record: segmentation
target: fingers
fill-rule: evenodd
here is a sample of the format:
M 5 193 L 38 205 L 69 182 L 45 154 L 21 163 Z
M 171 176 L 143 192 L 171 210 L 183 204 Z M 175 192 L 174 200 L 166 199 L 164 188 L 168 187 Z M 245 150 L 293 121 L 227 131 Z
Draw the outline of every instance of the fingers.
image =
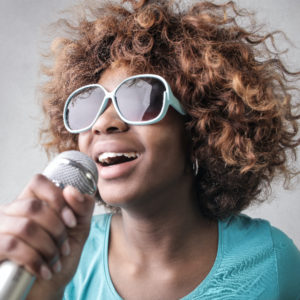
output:
M 35 249 L 42 254 L 43 258 L 49 263 L 51 263 L 59 257 L 59 251 L 56 245 L 52 239 L 40 226 L 30 219 L 20 217 L 16 217 L 4 215 L 1 215 L 0 233 L 6 235 L 11 235 L 17 238 L 22 240 L 31 247 Z
M 39 199 L 33 199 L 21 199 L 17 201 L 13 202 L 9 205 L 3 208 L 3 212 L 8 215 L 13 216 L 26 217 L 38 224 L 54 238 L 55 242 L 59 245 L 63 242 L 67 235 L 64 223 L 63 222 L 53 209 L 51 209 L 47 203 Z
M 9 204 L 0 207 L 0 261 L 6 260 L 10 260 L 24 267 L 32 274 L 46 279 L 50 279 L 53 272 L 60 272 L 61 268 L 61 261 L 66 262 L 60 256 L 68 256 L 71 250 L 70 245 L 75 249 L 74 253 L 81 254 L 77 249 L 82 249 L 84 242 L 87 237 L 94 206 L 94 201 L 93 197 L 86 195 L 82 195 L 78 190 L 73 187 L 66 187 L 63 191 L 42 175 L 36 175 L 20 195 L 17 200 Z M 68 259 L 74 257 L 70 255 Z
M 38 199 L 35 203 L 33 200 L 32 206 L 28 207 L 29 213 L 36 212 L 34 211 L 40 209 L 41 204 L 47 204 L 64 222 L 66 226 L 71 228 L 77 225 L 76 218 L 73 212 L 66 204 L 63 194 L 62 190 L 42 174 L 37 174 L 30 182 L 29 184 L 20 195 L 17 200 L 28 199 Z
M 0 259 L 1 261 L 8 258 L 12 261 L 21 266 L 24 266 L 26 270 L 35 276 L 41 277 L 47 280 L 51 279 L 52 273 L 40 254 L 21 240 L 13 236 L 4 234 L 0 234 L 1 243 L 0 244 Z
M 82 195 L 76 188 L 69 186 L 62 190 L 56 186 L 44 176 L 38 173 L 33 179 L 27 187 L 18 198 L 19 199 L 29 198 L 38 199 L 45 202 L 61 217 L 64 222 L 66 226 L 72 228 L 76 226 L 77 222 L 75 214 L 80 217 L 80 221 L 84 222 L 89 221 L 92 215 L 94 207 L 94 197 L 87 195 Z M 30 210 L 34 210 L 40 207 L 38 203 L 32 203 L 32 207 L 27 208 Z
M 18 199 L 23 199 L 30 198 L 39 199 L 43 201 L 47 202 L 50 207 L 59 214 L 64 206 L 65 206 L 65 202 L 62 194 L 62 190 L 42 174 L 36 174 L 33 178 L 23 192 L 19 195 Z
M 59 234 L 60 238 L 58 240 L 65 239 L 57 243 L 54 238 L 37 223 L 27 217 L 5 215 L 3 209 L 0 215 L 1 220 L 0 225 L 0 238 L 1 242 L 0 253 L 0 261 L 6 259 L 14 261 L 18 264 L 25 265 L 30 273 L 34 272 L 35 275 L 45 277 L 46 267 L 56 273 L 61 271 L 61 267 L 60 256 L 68 256 L 70 253 L 70 248 L 68 240 L 66 237 L 65 230 L 63 227 L 63 234 Z
M 71 186 L 67 186 L 63 191 L 63 195 L 66 202 L 75 214 L 79 223 L 83 223 L 90 222 L 93 213 L 95 202 L 94 198 L 93 197 L 86 194 L 82 194 L 75 188 Z

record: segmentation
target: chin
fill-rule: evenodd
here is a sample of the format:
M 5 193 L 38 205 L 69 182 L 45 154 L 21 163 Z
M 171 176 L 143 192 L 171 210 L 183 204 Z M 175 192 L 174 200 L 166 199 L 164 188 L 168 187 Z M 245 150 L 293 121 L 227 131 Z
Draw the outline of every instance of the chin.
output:
M 101 197 L 103 201 L 107 204 L 111 206 L 123 208 L 122 207 L 129 205 L 132 202 L 134 202 L 134 198 L 133 195 L 128 193 L 128 191 L 121 189 L 112 189 L 108 191 L 101 191 Z

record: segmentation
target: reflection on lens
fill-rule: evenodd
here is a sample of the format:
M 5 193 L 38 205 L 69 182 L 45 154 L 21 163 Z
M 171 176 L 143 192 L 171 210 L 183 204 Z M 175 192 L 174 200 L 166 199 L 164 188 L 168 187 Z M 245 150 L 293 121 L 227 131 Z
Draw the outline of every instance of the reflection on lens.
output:
M 140 78 L 132 79 L 125 81 L 118 89 L 116 93 L 116 101 L 119 109 L 124 118 L 130 121 L 147 121 L 153 119 L 157 117 L 161 111 L 163 104 L 163 100 L 165 88 L 164 84 L 158 79 L 150 77 Z
M 71 100 L 68 105 L 67 109 L 67 113 L 66 117 L 68 125 L 71 130 L 79 130 L 88 127 L 94 120 L 104 99 L 104 91 L 99 87 L 95 86 L 93 87 L 89 87 L 82 89 L 78 90 L 78 92 L 74 94 Z

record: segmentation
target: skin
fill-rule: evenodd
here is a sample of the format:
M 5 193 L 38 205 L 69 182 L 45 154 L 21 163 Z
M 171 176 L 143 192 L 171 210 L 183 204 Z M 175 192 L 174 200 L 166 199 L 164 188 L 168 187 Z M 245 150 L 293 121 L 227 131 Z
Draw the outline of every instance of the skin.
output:
M 183 117 L 171 108 L 164 119 L 158 123 L 146 126 L 133 126 L 123 123 L 111 103 L 90 130 L 79 135 L 79 149 L 96 160 L 101 151 L 124 152 L 128 150 L 139 152 L 140 156 L 128 165 L 103 169 L 98 162 L 99 177 L 98 186 L 102 198 L 106 203 L 120 208 L 120 213 L 113 216 L 111 227 L 109 249 L 109 267 L 111 278 L 118 293 L 125 299 L 176 299 L 189 293 L 206 277 L 214 263 L 218 245 L 218 237 L 217 222 L 207 221 L 194 206 L 195 194 L 193 186 L 193 175 L 187 156 L 188 142 L 185 134 Z M 62 295 L 65 286 L 75 273 L 85 241 L 88 235 L 94 204 L 93 198 L 79 193 L 75 188 L 67 187 L 62 191 L 42 175 L 36 175 L 15 202 L 0 207 L 0 260 L 9 259 L 23 266 L 38 278 L 27 299 L 59 299 Z M 108 91 L 112 90 L 131 73 L 125 68 L 114 68 L 104 71 L 99 81 Z
M 188 146 L 184 129 L 184 118 L 171 108 L 165 118 L 158 123 L 147 126 L 129 126 L 119 118 L 115 109 L 111 104 L 97 121 L 91 130 L 79 135 L 79 149 L 92 157 L 97 150 L 97 145 L 116 141 L 122 145 L 131 144 L 140 154 L 133 167 L 123 175 L 119 177 L 107 179 L 101 177 L 101 166 L 97 165 L 100 176 L 98 184 L 102 199 L 109 204 L 121 208 L 121 213 L 112 217 L 111 237 L 109 249 L 109 267 L 112 280 L 116 289 L 124 299 L 173 299 L 184 296 L 194 289 L 207 275 L 213 264 L 217 250 L 217 224 L 204 219 L 194 206 L 195 194 L 193 187 L 193 177 L 186 153 Z M 99 83 L 109 91 L 113 90 L 118 84 L 131 74 L 125 68 L 107 69 L 102 75 Z
M 35 283 L 27 299 L 58 299 L 62 297 L 64 287 L 72 277 L 76 269 L 82 250 L 82 248 L 89 232 L 90 222 L 94 205 L 94 199 L 87 195 L 81 195 L 75 188 L 67 187 L 62 191 L 41 174 L 34 177 L 14 202 L 0 206 L 0 237 L 1 241 L 0 250 L 0 261 L 9 260 L 14 262 L 23 267 L 37 278 Z M 59 265 L 63 266 L 61 271 Z

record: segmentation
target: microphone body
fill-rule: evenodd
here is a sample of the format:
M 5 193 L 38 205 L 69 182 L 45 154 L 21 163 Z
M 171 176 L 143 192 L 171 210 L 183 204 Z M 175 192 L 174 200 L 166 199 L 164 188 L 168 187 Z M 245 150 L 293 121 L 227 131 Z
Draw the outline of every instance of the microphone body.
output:
M 86 155 L 78 151 L 67 151 L 61 153 L 51 161 L 42 174 L 44 175 L 62 189 L 68 185 L 74 186 L 76 188 L 82 193 L 86 193 L 92 195 L 96 193 L 97 189 L 98 174 L 96 165 L 92 159 Z M 10 261 L 3 261 L 0 266 L 0 300 L 25 300 L 36 278 L 22 267 Z
M 0 300 L 24 300 L 29 292 L 36 278 L 28 272 L 22 267 L 19 266 L 13 262 L 9 261 L 3 261 L 0 266 Z

